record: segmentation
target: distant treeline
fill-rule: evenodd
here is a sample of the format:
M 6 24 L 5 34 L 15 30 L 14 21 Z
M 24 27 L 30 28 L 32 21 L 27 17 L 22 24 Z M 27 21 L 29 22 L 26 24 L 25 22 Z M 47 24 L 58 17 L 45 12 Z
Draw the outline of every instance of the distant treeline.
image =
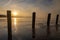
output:
M 11 16 L 14 18 L 31 18 L 31 16 Z M 7 15 L 0 15 L 0 17 L 7 17 Z
M 0 17 L 6 17 L 6 15 L 0 15 Z

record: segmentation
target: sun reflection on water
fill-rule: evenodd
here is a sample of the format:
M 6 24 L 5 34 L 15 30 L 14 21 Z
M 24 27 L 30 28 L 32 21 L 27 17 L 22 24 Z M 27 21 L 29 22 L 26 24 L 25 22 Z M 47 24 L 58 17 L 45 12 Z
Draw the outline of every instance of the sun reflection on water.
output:
M 17 19 L 15 17 L 14 19 L 14 25 L 15 31 L 13 32 L 17 32 L 17 25 L 16 27 L 17 23 Z

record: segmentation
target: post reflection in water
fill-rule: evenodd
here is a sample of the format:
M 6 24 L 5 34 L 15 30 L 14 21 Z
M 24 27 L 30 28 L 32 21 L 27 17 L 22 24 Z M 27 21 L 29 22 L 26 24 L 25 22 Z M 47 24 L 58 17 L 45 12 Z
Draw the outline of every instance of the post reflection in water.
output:
M 14 23 L 13 21 L 15 31 L 13 32 L 17 32 L 17 25 L 16 27 L 17 23 L 17 20 L 18 19 L 14 18 Z

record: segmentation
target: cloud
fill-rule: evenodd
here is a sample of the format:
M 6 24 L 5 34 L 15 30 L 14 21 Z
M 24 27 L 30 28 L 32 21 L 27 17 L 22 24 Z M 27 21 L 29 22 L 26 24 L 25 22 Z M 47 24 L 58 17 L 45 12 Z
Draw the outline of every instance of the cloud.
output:
M 47 12 L 48 13 L 48 12 L 51 12 L 56 14 L 58 12 L 58 10 L 60 10 L 60 0 L 10 0 L 10 2 L 8 2 L 8 0 L 5 0 L 5 3 L 7 1 L 7 3 L 6 4 L 4 4 L 4 6 L 3 7 L 5 7 L 5 9 L 16 9 L 21 11 L 21 10 L 25 12 L 27 12 L 28 11 L 28 13 L 31 13 L 32 11 L 35 11 L 38 12 L 37 10 L 39 10 L 40 12 L 44 14 L 43 12 L 45 12 L 46 13 Z M 36 10 L 36 8 L 38 9 Z M 43 12 L 41 12 L 42 10 Z M 2 1 L 2 0 L 1 0 Z M 56 12 L 56 13 L 55 12 Z
M 51 6 L 53 4 L 53 0 L 42 0 L 41 3 L 43 5 L 47 7 L 47 6 Z
M 10 0 L 0 0 L 0 6 L 2 6 L 6 4 L 8 4 L 6 3 Z

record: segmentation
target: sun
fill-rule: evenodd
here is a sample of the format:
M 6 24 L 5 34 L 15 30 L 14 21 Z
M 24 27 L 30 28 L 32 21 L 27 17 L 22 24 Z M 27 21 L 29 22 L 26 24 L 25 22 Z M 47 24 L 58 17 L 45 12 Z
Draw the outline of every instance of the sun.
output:
M 17 14 L 17 12 L 15 11 L 13 11 L 13 16 L 16 16 Z

